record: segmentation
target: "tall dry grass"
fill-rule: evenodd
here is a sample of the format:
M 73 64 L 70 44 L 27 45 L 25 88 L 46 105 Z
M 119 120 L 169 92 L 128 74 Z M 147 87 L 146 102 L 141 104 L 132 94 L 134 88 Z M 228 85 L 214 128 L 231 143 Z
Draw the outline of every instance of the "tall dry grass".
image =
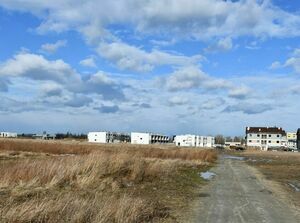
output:
M 95 151 L 104 150 L 108 152 L 114 153 L 125 152 L 129 154 L 139 155 L 145 157 L 151 158 L 170 159 L 193 160 L 200 160 L 206 162 L 210 162 L 215 160 L 217 155 L 216 153 L 209 150 L 190 149 L 188 148 L 180 149 L 176 147 L 167 147 L 167 149 L 163 149 L 159 146 L 155 145 L 149 146 L 145 146 L 126 144 L 92 144 L 76 142 L 71 142 L 63 143 L 60 141 L 50 141 L 28 140 L 22 140 L 0 139 L 0 151 L 21 151 L 41 153 L 58 154 L 88 154 Z
M 86 145 L 78 143 L 63 143 L 59 141 L 45 141 L 39 140 L 11 139 L 0 139 L 0 151 L 19 151 L 34 152 L 39 153 L 62 154 L 86 154 L 90 153 L 94 146 L 90 145 Z
M 181 149 L 168 149 L 122 146 L 122 148 L 112 147 L 69 144 L 55 143 L 49 143 L 29 141 L 23 144 L 24 141 L 3 140 L 0 144 L 0 150 L 40 152 L 55 154 L 41 159 L 27 157 L 23 159 L 0 161 L 0 222 L 151 222 L 160 221 L 170 216 L 164 204 L 152 199 L 151 192 L 147 195 L 146 186 L 159 187 L 161 182 L 167 180 L 171 184 L 175 183 L 174 178 L 178 176 L 180 167 L 194 167 L 213 162 L 216 158 L 216 153 L 211 150 Z M 160 194 L 166 193 L 161 188 L 153 190 L 161 190 Z

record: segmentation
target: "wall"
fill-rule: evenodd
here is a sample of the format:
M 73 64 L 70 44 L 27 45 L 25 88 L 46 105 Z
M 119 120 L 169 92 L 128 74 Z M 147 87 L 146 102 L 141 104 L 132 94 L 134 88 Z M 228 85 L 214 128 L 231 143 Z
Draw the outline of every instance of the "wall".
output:
M 286 147 L 287 145 L 287 141 L 286 136 L 282 136 L 281 134 L 268 133 L 264 133 L 260 132 L 258 133 L 248 133 L 247 136 L 247 146 L 252 147 L 259 147 L 265 150 L 266 150 L 271 147 Z
M 7 132 L 0 132 L 0 137 L 3 138 L 17 138 L 17 133 Z
M 107 141 L 107 136 L 106 138 L 107 132 L 91 132 L 89 133 L 88 134 L 88 142 L 99 143 L 106 143 Z
M 149 133 L 144 133 L 132 132 L 131 135 L 131 144 L 150 144 L 151 136 Z
M 191 147 L 196 146 L 196 136 L 194 135 L 176 135 L 175 140 L 175 145 L 178 146 L 182 146 L 186 147 L 184 146 Z M 199 139 L 198 140 L 199 142 Z
M 176 135 L 175 140 L 175 145 L 178 146 L 184 146 L 201 147 L 213 147 L 214 145 L 214 137 L 208 136 L 187 135 L 186 135 Z

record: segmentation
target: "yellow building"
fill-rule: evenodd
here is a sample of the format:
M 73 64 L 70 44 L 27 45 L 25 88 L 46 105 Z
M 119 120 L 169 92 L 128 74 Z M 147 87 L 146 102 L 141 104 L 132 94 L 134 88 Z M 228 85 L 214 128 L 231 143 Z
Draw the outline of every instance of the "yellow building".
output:
M 293 132 L 287 132 L 287 140 L 296 140 L 297 138 L 297 134 Z

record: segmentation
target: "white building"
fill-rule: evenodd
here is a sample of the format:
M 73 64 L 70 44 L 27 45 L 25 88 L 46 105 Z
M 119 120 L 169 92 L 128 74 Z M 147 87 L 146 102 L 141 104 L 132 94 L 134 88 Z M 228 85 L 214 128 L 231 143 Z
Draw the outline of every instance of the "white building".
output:
M 112 132 L 89 132 L 88 135 L 88 142 L 99 143 L 114 143 L 129 142 L 130 140 L 130 138 L 128 134 Z
M 176 135 L 175 140 L 174 139 L 175 143 L 176 146 L 195 147 L 213 147 L 215 143 L 215 138 L 210 136 L 203 136 L 187 134 L 185 135 Z
M 131 135 L 131 144 L 153 144 L 157 143 L 161 144 L 164 143 L 168 143 L 169 141 L 169 137 L 164 135 L 149 133 L 132 132 Z
M 247 147 L 258 147 L 263 150 L 285 148 L 287 147 L 287 138 L 286 133 L 282 128 L 274 127 L 246 127 L 246 143 Z
M 232 147 L 237 147 L 242 145 L 242 143 L 240 142 L 230 142 L 226 141 L 225 144 L 225 146 Z
M 300 127 L 297 131 L 297 149 L 300 150 Z
M 43 140 L 55 140 L 56 136 L 55 134 L 50 134 L 45 131 L 41 134 L 36 134 L 32 135 L 33 140 L 34 139 Z
M 17 133 L 9 132 L 0 132 L 0 138 L 17 138 Z
M 287 144 L 288 148 L 293 149 L 297 149 L 297 133 L 295 132 L 287 132 Z

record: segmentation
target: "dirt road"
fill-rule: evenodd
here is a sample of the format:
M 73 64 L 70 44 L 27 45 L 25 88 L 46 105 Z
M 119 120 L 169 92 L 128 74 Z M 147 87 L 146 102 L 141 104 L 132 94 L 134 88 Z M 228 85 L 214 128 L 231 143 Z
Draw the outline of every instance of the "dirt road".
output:
M 236 159 L 223 156 L 222 155 L 217 166 L 211 169 L 216 175 L 206 187 L 200 192 L 200 202 L 195 209 L 195 216 L 188 222 L 205 222 L 210 223 L 227 222 L 259 222 L 282 223 L 286 222 L 291 223 L 295 222 L 300 222 L 299 212 L 288 204 L 284 199 L 280 198 L 274 188 L 270 188 L 264 181 L 260 179 L 259 175 L 253 168 L 249 166 L 243 161 Z

